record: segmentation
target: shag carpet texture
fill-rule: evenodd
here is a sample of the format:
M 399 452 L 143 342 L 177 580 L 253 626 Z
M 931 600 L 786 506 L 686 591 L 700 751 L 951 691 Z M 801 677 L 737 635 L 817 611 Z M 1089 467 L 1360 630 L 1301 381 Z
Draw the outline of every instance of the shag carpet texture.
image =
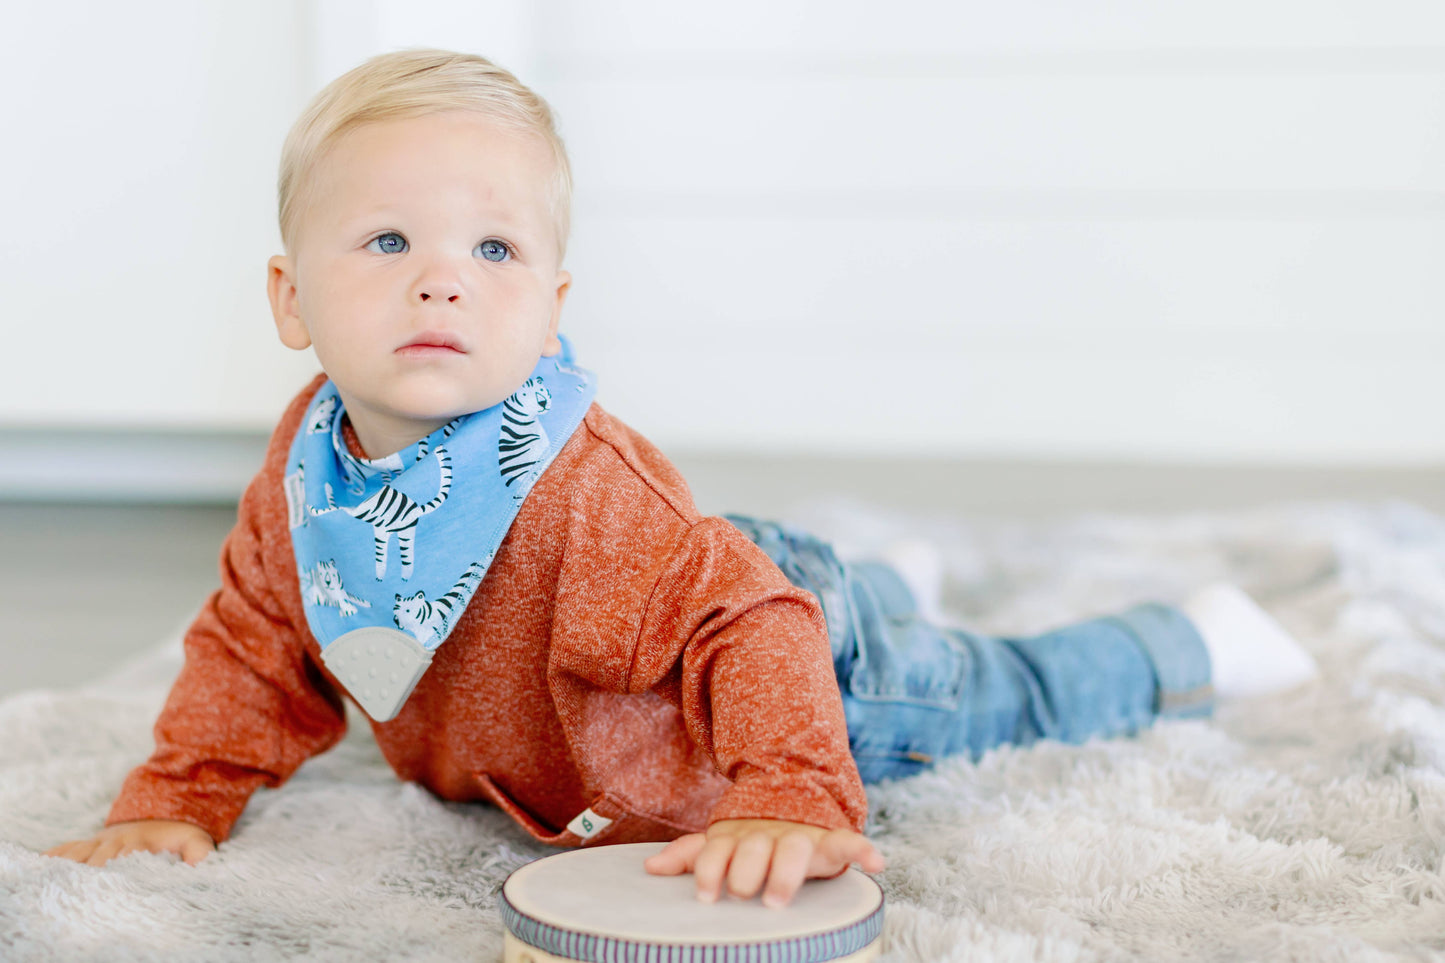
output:
M 890 864 L 879 878 L 888 898 L 885 961 L 1297 960 L 1388 961 L 1445 959 L 1445 519 L 1406 503 L 1291 503 L 1246 511 L 1158 516 L 1091 515 L 1037 522 L 900 515 L 853 503 L 815 503 L 787 519 L 837 540 L 848 554 L 864 554 L 900 536 L 924 536 L 941 548 L 949 569 L 945 604 L 961 624 L 1003 636 L 1030 634 L 1146 600 L 1176 601 L 1210 580 L 1233 580 L 1272 612 L 1320 660 L 1322 679 L 1283 696 L 1221 705 L 1212 720 L 1161 723 L 1133 738 L 1001 748 L 976 761 L 956 758 L 914 778 L 870 788 L 870 833 Z M 126 772 L 150 753 L 152 723 L 180 662 L 179 639 L 169 640 L 120 673 L 73 691 L 31 691 L 0 701 L 0 958 L 10 961 L 500 960 L 502 935 L 496 892 L 509 870 L 547 853 L 490 806 L 449 804 L 395 778 L 356 716 L 343 744 L 306 764 L 284 787 L 255 795 L 230 841 L 194 869 L 169 856 L 137 853 L 98 869 L 41 856 L 39 850 L 96 832 Z

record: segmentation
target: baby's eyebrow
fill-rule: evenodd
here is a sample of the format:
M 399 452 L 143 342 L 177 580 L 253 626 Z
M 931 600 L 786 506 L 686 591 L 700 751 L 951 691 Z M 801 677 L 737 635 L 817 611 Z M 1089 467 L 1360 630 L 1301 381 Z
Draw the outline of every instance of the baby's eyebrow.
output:
M 346 216 L 342 221 L 343 228 L 348 231 L 358 230 L 407 229 L 408 225 L 415 230 L 415 216 L 409 218 L 404 212 L 393 208 L 381 207 Z M 526 221 L 504 212 L 488 213 L 476 216 L 474 232 L 480 237 L 498 232 L 526 233 L 529 226 Z

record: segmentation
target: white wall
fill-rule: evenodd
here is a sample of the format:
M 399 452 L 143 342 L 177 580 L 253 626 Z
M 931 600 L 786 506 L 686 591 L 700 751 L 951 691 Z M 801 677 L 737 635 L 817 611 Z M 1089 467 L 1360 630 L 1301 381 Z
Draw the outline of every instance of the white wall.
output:
M 278 400 L 315 366 L 314 360 L 279 349 L 265 299 L 265 261 L 280 249 L 273 198 L 278 153 L 291 117 L 304 104 L 300 68 L 306 45 L 304 28 L 287 0 L 230 3 L 146 0 L 121 4 L 51 0 L 42 4 L 6 3 L 0 25 L 0 261 L 0 425 L 253 428 L 275 418 Z
M 580 167 L 573 323 L 591 345 L 614 407 L 656 434 L 775 449 L 930 450 L 975 454 L 1307 461 L 1440 461 L 1445 455 L 1445 340 L 1438 266 L 1445 262 L 1445 7 L 1433 2 L 1021 3 L 735 3 L 705 24 L 690 5 L 628 2 L 627 16 L 579 0 L 554 9 L 543 71 Z
M 478 50 L 512 67 L 554 104 L 573 155 L 577 189 L 566 329 L 601 380 L 601 401 L 668 447 L 860 453 L 935 451 L 939 454 L 1379 464 L 1445 462 L 1445 301 L 1436 266 L 1445 263 L 1445 8 L 1432 2 L 1018 3 L 735 0 L 724 8 L 659 0 L 417 3 L 270 2 L 10 5 L 0 40 L 3 130 L 25 132 L 0 153 L 0 304 L 7 336 L 0 376 L 0 423 L 265 428 L 313 363 L 276 345 L 264 299 L 264 259 L 275 250 L 273 171 L 286 126 L 319 84 L 374 51 L 422 43 Z

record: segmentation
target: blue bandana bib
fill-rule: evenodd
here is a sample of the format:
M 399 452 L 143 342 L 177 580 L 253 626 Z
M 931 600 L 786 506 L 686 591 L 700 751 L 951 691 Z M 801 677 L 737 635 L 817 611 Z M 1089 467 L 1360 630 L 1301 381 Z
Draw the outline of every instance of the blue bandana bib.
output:
M 308 625 L 322 647 L 322 660 L 374 720 L 385 721 L 395 717 L 473 596 L 531 487 L 580 424 L 597 390 L 591 372 L 573 366 L 566 341 L 559 357 L 543 357 L 521 388 L 496 406 L 458 418 L 408 448 L 371 461 L 350 455 L 342 433 L 344 405 L 329 379 L 314 396 L 290 449 L 285 483 L 291 537 Z

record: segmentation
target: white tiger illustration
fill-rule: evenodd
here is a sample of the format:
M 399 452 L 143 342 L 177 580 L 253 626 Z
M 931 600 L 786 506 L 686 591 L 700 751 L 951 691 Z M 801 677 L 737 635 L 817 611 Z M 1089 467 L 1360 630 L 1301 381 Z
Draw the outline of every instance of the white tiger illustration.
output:
M 334 559 L 319 561 L 313 568 L 300 574 L 300 584 L 303 597 L 309 604 L 337 607 L 343 617 L 355 614 L 359 607 L 370 608 L 370 602 L 349 594 L 345 589 Z
M 358 496 L 364 494 L 366 481 L 370 475 L 380 473 L 383 484 L 389 485 L 404 468 L 399 452 L 380 459 L 366 460 L 358 458 L 343 448 L 340 452 L 342 472 L 350 492 Z
M 332 395 L 320 403 L 315 410 L 306 430 L 308 434 L 328 433 L 332 430 L 333 422 L 338 403 L 338 396 Z
M 343 472 L 349 491 L 356 496 L 364 495 L 367 478 L 379 473 L 383 484 L 388 485 L 406 468 L 398 452 L 376 459 L 360 459 L 344 448 L 340 448 L 339 453 Z M 424 438 L 418 442 L 415 464 L 425 460 L 429 452 L 429 442 Z M 450 438 L 460 424 L 462 419 L 457 417 L 442 428 L 444 439 Z
M 450 492 L 452 474 L 450 456 L 445 447 L 438 445 L 434 454 L 438 462 L 440 478 L 438 495 L 426 503 L 419 503 L 397 489 L 384 485 L 378 492 L 355 507 L 340 507 L 335 504 L 332 486 L 328 483 L 324 486 L 327 502 L 326 508 L 309 508 L 313 516 L 324 515 L 339 509 L 352 517 L 371 525 L 374 531 L 376 580 L 384 579 L 387 567 L 387 552 L 391 535 L 396 534 L 401 562 L 401 579 L 409 579 L 412 574 L 416 527 L 421 519 L 444 504 Z
M 550 408 L 552 398 L 541 377 L 528 378 L 520 389 L 507 398 L 503 405 L 503 419 L 499 434 L 499 469 L 508 489 L 519 483 L 513 498 L 522 500 L 541 471 L 541 463 L 549 450 L 550 442 L 545 431 L 538 421 L 536 416 Z
M 429 647 L 434 640 L 445 639 L 452 618 L 465 608 L 465 603 L 484 577 L 491 560 L 490 554 L 485 560 L 470 565 L 453 588 L 435 601 L 426 600 L 423 591 L 407 597 L 396 594 L 392 617 L 398 628 L 411 634 L 423 647 Z

